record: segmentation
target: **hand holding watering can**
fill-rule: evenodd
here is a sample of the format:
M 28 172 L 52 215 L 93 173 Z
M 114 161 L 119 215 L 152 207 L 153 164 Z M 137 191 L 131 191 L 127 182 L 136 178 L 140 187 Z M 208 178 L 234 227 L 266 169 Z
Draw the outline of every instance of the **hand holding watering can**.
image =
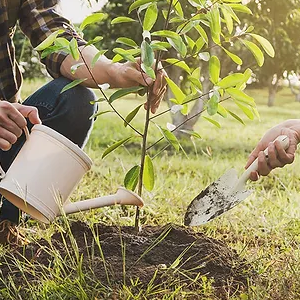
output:
M 134 193 L 123 188 L 119 188 L 116 194 L 72 203 L 68 199 L 72 192 L 84 175 L 92 167 L 92 161 L 79 147 L 62 135 L 48 127 L 40 124 L 35 124 L 29 136 L 27 128 L 24 129 L 27 139 L 22 148 L 6 173 L 0 168 L 1 173 L 0 193 L 21 210 L 29 214 L 34 218 L 46 223 L 53 221 L 55 217 L 60 215 L 63 211 L 67 214 L 116 204 L 144 206 L 141 198 Z

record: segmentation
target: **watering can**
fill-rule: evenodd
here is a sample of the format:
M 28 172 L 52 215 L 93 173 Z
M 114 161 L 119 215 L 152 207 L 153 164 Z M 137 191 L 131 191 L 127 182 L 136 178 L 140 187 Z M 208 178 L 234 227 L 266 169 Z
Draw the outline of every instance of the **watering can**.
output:
M 113 205 L 117 204 L 143 206 L 143 201 L 137 194 L 122 187 L 119 188 L 115 194 L 71 203 L 68 199 L 71 194 L 83 176 L 92 167 L 92 159 L 75 144 L 62 135 L 50 128 L 40 124 L 33 126 L 30 135 L 27 128 L 25 127 L 26 141 L 10 167 L 6 173 L 0 168 L 0 193 L 13 204 L 36 219 L 45 223 L 51 222 L 58 216 L 64 213 L 68 214 L 100 207 Z

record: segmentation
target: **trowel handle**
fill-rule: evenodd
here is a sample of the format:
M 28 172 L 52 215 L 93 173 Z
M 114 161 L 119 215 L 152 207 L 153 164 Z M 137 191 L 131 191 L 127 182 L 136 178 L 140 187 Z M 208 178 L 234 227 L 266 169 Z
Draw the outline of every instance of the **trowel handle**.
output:
M 242 175 L 239 180 L 239 182 L 244 183 L 248 180 L 252 172 L 257 171 L 258 167 L 258 158 L 256 158 L 254 162 L 250 165 Z M 289 138 L 285 135 L 281 135 L 277 137 L 273 142 L 278 141 L 276 140 L 280 141 L 282 147 L 286 150 L 289 146 Z M 264 152 L 267 158 L 268 156 L 268 149 L 267 147 L 264 151 Z

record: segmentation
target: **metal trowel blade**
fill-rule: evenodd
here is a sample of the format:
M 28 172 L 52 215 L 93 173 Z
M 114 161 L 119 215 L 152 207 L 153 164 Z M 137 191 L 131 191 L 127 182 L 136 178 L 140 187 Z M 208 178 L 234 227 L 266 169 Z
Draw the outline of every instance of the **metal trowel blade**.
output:
M 219 216 L 232 208 L 249 196 L 252 192 L 252 190 L 241 189 L 239 190 L 235 190 L 236 185 L 238 181 L 237 173 L 235 169 L 230 169 L 216 181 L 211 184 L 197 196 L 193 200 L 188 207 L 185 216 L 184 220 L 184 224 L 188 226 L 196 226 L 204 224 Z

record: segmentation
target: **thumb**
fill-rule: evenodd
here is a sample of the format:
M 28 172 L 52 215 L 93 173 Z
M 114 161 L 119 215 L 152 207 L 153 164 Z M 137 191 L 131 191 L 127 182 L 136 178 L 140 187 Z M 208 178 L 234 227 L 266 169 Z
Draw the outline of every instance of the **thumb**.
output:
M 258 156 L 258 155 L 261 150 L 262 152 L 261 147 L 257 146 L 251 153 L 248 158 L 248 160 L 245 166 L 245 169 L 247 169 L 253 162 Z
M 38 111 L 36 107 L 23 105 L 19 104 L 17 108 L 20 113 L 26 118 L 28 118 L 31 123 L 34 124 L 40 124 L 42 123 L 39 117 Z

